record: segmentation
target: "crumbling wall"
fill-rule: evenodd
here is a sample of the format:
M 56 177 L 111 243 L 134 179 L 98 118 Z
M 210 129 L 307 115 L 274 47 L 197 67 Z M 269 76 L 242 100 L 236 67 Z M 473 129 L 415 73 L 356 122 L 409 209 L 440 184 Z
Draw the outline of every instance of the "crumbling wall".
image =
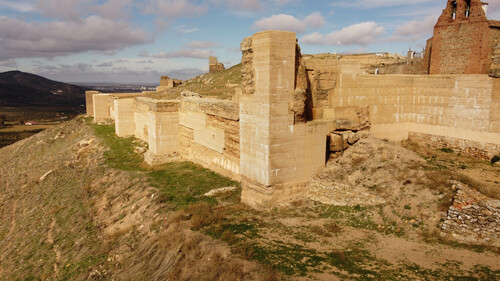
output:
M 241 82 L 242 94 L 248 95 L 253 94 L 255 91 L 254 79 L 253 56 L 252 41 L 252 37 L 248 37 L 243 40 L 241 44 L 242 58 L 242 84 Z
M 446 219 L 443 223 L 441 236 L 450 236 L 461 242 L 470 243 L 481 244 L 485 241 L 496 247 L 500 246 L 500 200 L 489 198 L 476 190 L 469 187 L 459 182 L 455 182 L 453 187 L 457 192 L 454 198 L 453 204 L 448 211 Z
M 343 64 L 333 59 L 322 59 L 306 58 L 304 61 L 307 73 L 307 78 L 309 82 L 309 90 L 311 93 L 311 103 L 313 119 L 322 119 L 322 110 L 328 103 L 328 98 L 330 91 L 334 89 L 337 82 L 338 75 L 341 71 Z M 347 63 L 352 65 L 352 62 Z
M 165 91 L 172 88 L 176 87 L 182 84 L 182 80 L 172 79 L 167 76 L 162 76 L 160 81 L 160 85 L 161 86 L 157 87 L 157 91 Z
M 497 28 L 492 28 L 491 31 L 492 36 L 491 37 L 491 42 L 492 50 L 491 61 L 490 72 L 489 74 L 491 77 L 500 78 L 500 26 Z
M 230 101 L 200 98 L 196 97 L 184 97 L 181 102 L 179 108 L 179 151 L 182 158 L 194 162 L 228 177 L 234 180 L 240 180 L 240 147 L 239 124 L 239 108 L 237 104 Z
M 209 73 L 212 73 L 220 71 L 225 70 L 224 64 L 218 62 L 217 58 L 212 56 L 210 56 L 209 59 Z

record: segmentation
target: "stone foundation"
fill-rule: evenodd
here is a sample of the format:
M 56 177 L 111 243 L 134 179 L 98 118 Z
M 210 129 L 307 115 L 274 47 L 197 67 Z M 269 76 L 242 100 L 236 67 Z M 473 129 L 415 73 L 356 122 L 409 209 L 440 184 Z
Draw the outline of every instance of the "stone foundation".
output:
M 496 200 L 486 197 L 481 193 L 459 182 L 455 182 L 454 186 L 457 190 L 453 203 L 448 212 L 447 217 L 442 226 L 442 236 L 446 237 L 451 236 L 452 238 L 461 242 L 468 243 L 482 244 L 486 242 L 496 247 L 500 246 L 500 200 Z

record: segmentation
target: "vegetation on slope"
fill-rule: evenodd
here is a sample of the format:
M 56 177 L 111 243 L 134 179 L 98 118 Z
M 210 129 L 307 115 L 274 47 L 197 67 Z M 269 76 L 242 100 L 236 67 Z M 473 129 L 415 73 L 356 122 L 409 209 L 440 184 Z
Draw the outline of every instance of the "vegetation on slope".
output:
M 242 81 L 241 70 L 243 65 L 239 64 L 225 70 L 217 72 L 204 74 L 202 75 L 186 81 L 180 86 L 170 89 L 167 93 L 161 94 L 156 93 L 148 94 L 147 96 L 160 99 L 174 99 L 179 98 L 181 93 L 186 90 L 197 93 L 205 97 L 211 97 L 221 99 L 231 99 L 233 96 L 236 90 L 240 85 Z
M 84 120 L 75 120 L 0 150 L 0 162 L 10 164 L 0 167 L 0 184 L 2 191 L 0 198 L 0 246 L 4 251 L 0 255 L 0 280 L 259 280 L 491 280 L 500 278 L 500 269 L 497 261 L 498 250 L 481 246 L 471 247 L 438 239 L 427 224 L 411 224 L 402 212 L 418 210 L 418 205 L 405 206 L 392 215 L 400 217 L 399 221 L 391 218 L 382 205 L 334 207 L 305 200 L 296 202 L 291 206 L 264 212 L 252 210 L 239 203 L 239 192 L 229 192 L 210 199 L 201 195 L 212 188 L 239 185 L 192 163 L 184 162 L 152 167 L 146 167 L 134 152 L 140 141 L 115 137 L 112 126 L 85 125 Z M 453 165 L 472 167 L 462 156 L 454 155 Z M 438 151 L 431 162 L 423 160 L 425 168 L 443 162 Z M 398 195 L 410 198 L 415 195 L 409 191 Z M 365 163 L 357 163 L 360 171 Z

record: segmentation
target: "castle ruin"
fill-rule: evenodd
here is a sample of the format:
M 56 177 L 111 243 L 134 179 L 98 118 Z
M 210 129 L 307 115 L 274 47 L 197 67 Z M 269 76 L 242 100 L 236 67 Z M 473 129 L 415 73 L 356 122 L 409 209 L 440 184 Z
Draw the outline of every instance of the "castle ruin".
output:
M 209 73 L 212 73 L 225 70 L 224 64 L 218 62 L 217 58 L 212 56 L 210 56 L 209 59 Z
M 488 159 L 500 153 L 500 79 L 496 74 L 499 47 L 497 22 L 487 20 L 480 1 L 450 1 L 436 25 L 434 37 L 429 42 L 422 65 L 427 65 L 431 75 L 388 74 L 384 75 L 368 74 L 356 60 L 342 60 L 332 57 L 302 56 L 295 33 L 283 31 L 263 31 L 242 40 L 242 76 L 241 93 L 238 99 L 226 100 L 185 96 L 177 100 L 162 100 L 135 94 L 107 94 L 87 92 L 87 111 L 98 122 L 108 118 L 114 119 L 117 136 L 135 136 L 149 144 L 149 150 L 144 157 L 148 163 L 155 164 L 183 159 L 194 162 L 240 182 L 242 186 L 242 202 L 256 208 L 269 208 L 301 197 L 305 185 L 311 177 L 323 169 L 327 160 L 333 132 L 368 130 L 374 136 L 396 142 L 415 139 L 437 147 L 449 147 L 468 155 Z M 475 30 L 483 38 L 478 42 Z

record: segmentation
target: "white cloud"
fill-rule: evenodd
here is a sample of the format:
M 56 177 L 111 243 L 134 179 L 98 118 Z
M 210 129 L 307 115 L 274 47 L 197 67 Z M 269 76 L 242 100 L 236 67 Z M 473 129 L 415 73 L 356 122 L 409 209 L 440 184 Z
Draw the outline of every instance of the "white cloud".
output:
M 149 41 L 147 33 L 142 30 L 135 29 L 128 23 L 104 19 L 98 16 L 91 16 L 84 19 L 80 22 L 63 22 L 59 21 L 42 23 L 40 22 L 27 22 L 3 16 L 0 16 L 0 59 L 5 58 L 44 57 L 48 58 L 58 56 L 80 53 L 90 51 L 103 52 L 116 50 L 120 50 L 129 46 L 142 44 Z
M 134 0 L 108 0 L 106 3 L 99 5 L 93 7 L 92 10 L 102 17 L 110 19 L 114 19 L 118 20 L 120 19 L 129 18 L 131 14 L 132 5 Z
M 4 60 L 0 60 L 0 67 L 16 67 L 18 66 L 16 61 L 13 59 L 6 59 Z
M 219 47 L 220 45 L 212 41 L 192 41 L 185 45 L 185 47 L 192 48 L 197 48 L 201 49 L 215 47 Z
M 29 12 L 33 11 L 34 8 L 32 3 L 28 2 L 19 1 L 5 0 L 0 0 L 0 6 L 6 7 L 6 8 L 20 12 Z
M 487 17 L 491 20 L 500 20 L 500 1 L 494 1 L 496 2 L 490 1 L 487 9 Z
M 302 33 L 306 31 L 306 26 L 304 23 L 293 16 L 284 14 L 280 14 L 278 15 L 274 15 L 268 18 L 262 19 L 254 23 L 254 28 L 261 30 L 275 30 L 292 31 L 298 33 Z
M 220 5 L 225 5 L 232 9 L 244 10 L 249 11 L 257 11 L 261 10 L 263 6 L 261 0 L 211 0 L 212 3 Z
M 113 65 L 113 63 L 111 62 L 105 62 L 101 63 L 95 66 L 100 67 L 112 67 Z
M 321 34 L 316 32 L 306 36 L 301 40 L 304 44 L 319 45 L 337 45 L 339 44 L 344 46 L 353 45 L 357 45 L 364 46 L 376 42 L 377 38 L 381 36 L 384 33 L 385 29 L 374 22 L 364 22 L 349 26 L 337 31 L 332 32 L 326 35 Z
M 179 25 L 181 26 L 175 26 L 173 29 L 178 33 L 192 33 L 200 31 L 200 29 L 196 28 L 190 28 L 184 25 Z
M 314 45 L 319 45 L 323 44 L 324 36 L 318 32 L 314 32 L 314 33 L 302 37 L 301 42 L 305 44 Z
M 36 0 L 35 5 L 35 10 L 43 16 L 48 18 L 61 19 L 67 20 L 76 21 L 80 20 L 83 16 L 87 14 L 94 0 L 63 0 L 65 1 L 57 0 Z
M 308 26 L 306 27 L 315 28 L 317 29 L 323 27 L 326 23 L 325 19 L 323 17 L 320 12 L 315 12 L 311 14 L 304 18 L 303 22 Z
M 406 6 L 427 3 L 436 1 L 434 0 L 407 0 L 403 1 L 399 0 L 353 0 L 349 1 L 342 1 L 334 3 L 331 5 L 336 6 L 355 7 L 361 9 L 365 9 L 383 7 Z
M 320 28 L 325 25 L 325 21 L 320 12 L 315 12 L 304 18 L 305 19 L 300 20 L 293 16 L 285 14 L 274 15 L 270 17 L 261 19 L 254 23 L 253 28 L 259 30 L 277 30 L 292 31 L 298 33 L 303 33 L 309 28 Z
M 424 38 L 428 38 L 432 37 L 433 32 L 433 28 L 436 22 L 437 22 L 438 16 L 432 15 L 423 20 L 413 20 L 406 23 L 397 28 L 393 34 L 388 40 L 393 42 L 398 41 L 416 41 Z
M 104 82 L 131 83 L 145 83 L 158 84 L 161 76 L 166 75 L 173 78 L 185 80 L 202 74 L 207 72 L 206 70 L 195 68 L 179 68 L 163 71 L 159 71 L 155 69 L 143 70 L 132 70 L 126 67 L 117 67 L 109 69 L 100 69 L 94 68 L 90 65 L 83 63 L 79 63 L 72 65 L 46 65 L 42 64 L 29 71 L 31 72 L 57 81 L 76 82 Z
M 142 7 L 144 12 L 148 14 L 152 14 L 163 17 L 172 18 L 176 18 L 183 17 L 187 16 L 200 15 L 208 11 L 208 7 L 204 4 L 200 4 L 200 5 L 189 2 L 189 0 L 148 0 L 143 3 Z
M 139 55 L 139 57 L 145 57 L 161 59 L 178 58 L 188 58 L 207 59 L 214 54 L 213 53 L 213 52 L 209 50 L 197 49 L 190 49 L 180 48 L 182 49 L 176 51 L 170 52 L 159 52 L 161 53 L 151 55 L 146 51 L 142 51 Z

